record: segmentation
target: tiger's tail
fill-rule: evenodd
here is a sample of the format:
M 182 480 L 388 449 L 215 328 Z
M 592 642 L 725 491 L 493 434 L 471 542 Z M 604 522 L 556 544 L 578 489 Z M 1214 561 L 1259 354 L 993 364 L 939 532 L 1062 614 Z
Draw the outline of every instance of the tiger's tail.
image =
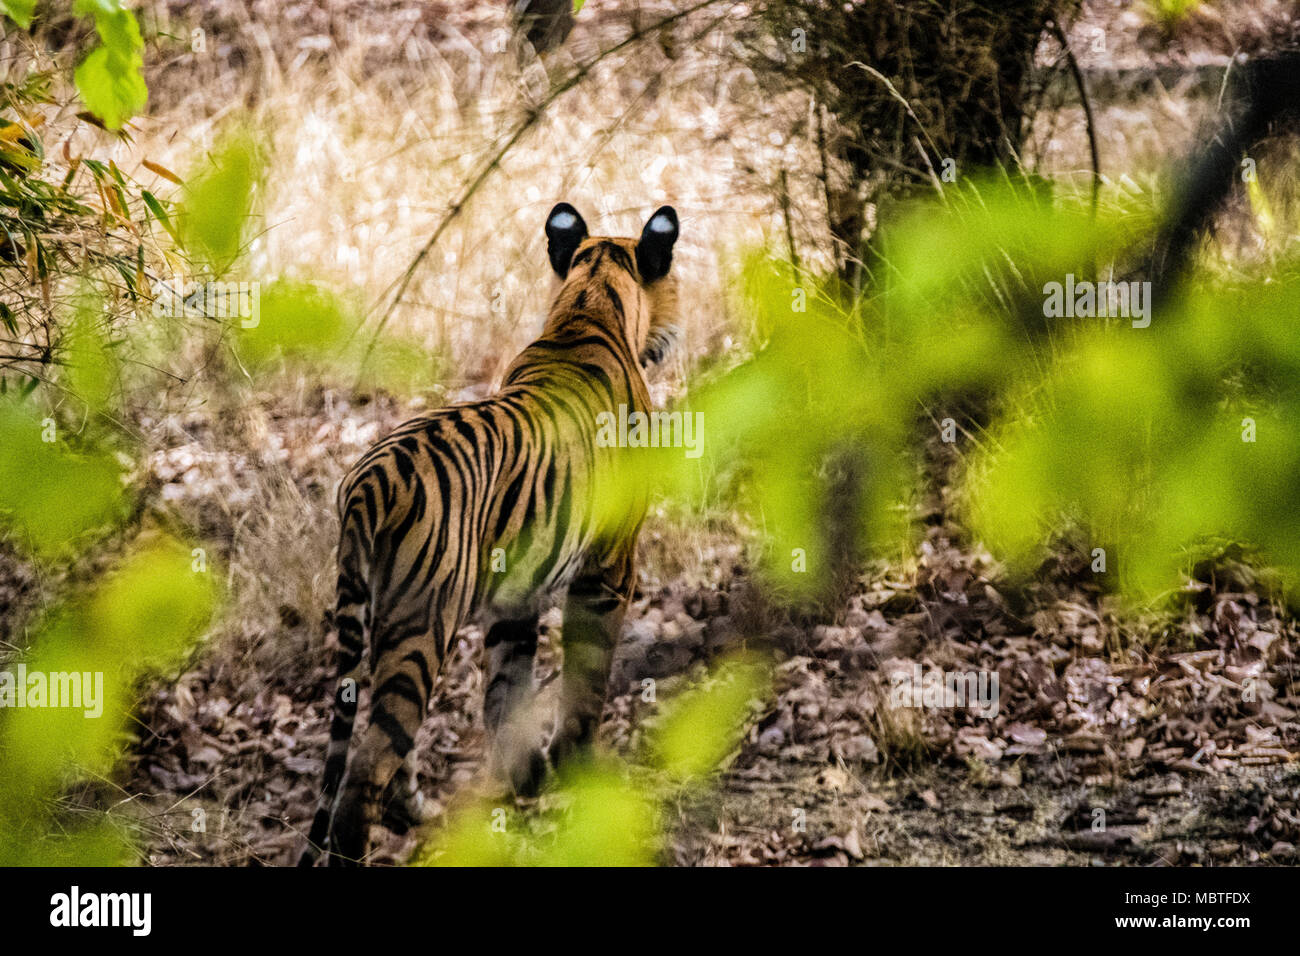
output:
M 298 866 L 311 866 L 329 847 L 329 834 L 341 783 L 345 774 L 358 703 L 358 685 L 355 674 L 361 663 L 371 621 L 371 599 L 363 535 L 345 518 L 346 523 L 340 538 L 338 579 L 335 618 L 339 642 L 338 680 L 321 792 L 305 850 L 298 862 Z

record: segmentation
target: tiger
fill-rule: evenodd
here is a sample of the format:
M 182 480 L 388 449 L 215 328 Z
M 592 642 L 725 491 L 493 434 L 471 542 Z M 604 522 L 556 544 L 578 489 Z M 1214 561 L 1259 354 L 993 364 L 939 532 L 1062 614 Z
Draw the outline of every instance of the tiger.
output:
M 486 670 L 483 710 L 492 772 L 520 796 L 535 795 L 554 768 L 591 745 L 603 706 L 612 656 L 635 585 L 636 544 L 648 503 L 645 482 L 614 480 L 622 450 L 599 438 L 597 419 L 619 406 L 645 413 L 651 406 L 645 368 L 662 360 L 678 335 L 676 281 L 669 273 L 680 221 L 672 206 L 662 206 L 646 222 L 639 239 L 592 237 L 576 207 L 559 202 L 543 225 L 550 264 L 560 282 L 540 335 L 509 364 L 497 391 L 486 399 L 449 405 L 406 422 L 370 447 L 343 478 L 336 497 L 340 525 L 334 622 L 338 643 L 338 682 L 320 797 L 300 865 L 311 866 L 323 853 L 331 866 L 365 863 L 372 825 L 382 822 L 398 833 L 422 818 L 423 806 L 414 771 L 414 739 L 424 719 L 433 682 L 459 628 L 477 622 L 483 628 Z M 537 701 L 532 674 L 541 612 L 563 593 L 561 687 L 549 741 L 514 734 L 515 720 Z M 371 691 L 368 723 L 356 746 L 351 742 L 358 704 L 355 677 L 368 647 Z

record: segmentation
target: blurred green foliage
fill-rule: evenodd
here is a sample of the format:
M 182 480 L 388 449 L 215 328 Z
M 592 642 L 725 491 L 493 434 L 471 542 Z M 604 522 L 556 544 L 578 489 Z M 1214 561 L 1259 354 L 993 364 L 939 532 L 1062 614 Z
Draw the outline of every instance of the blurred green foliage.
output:
M 1300 387 L 1300 343 L 1294 333 L 1294 318 L 1300 311 L 1300 285 L 1294 271 L 1232 287 L 1212 285 L 1195 289 L 1144 330 L 1098 330 L 1061 354 L 1019 407 L 1021 417 L 1004 416 L 972 464 L 971 508 L 976 528 L 1001 556 L 1024 568 L 1033 563 L 1049 529 L 1068 513 L 1096 532 L 1096 545 L 1116 544 L 1122 583 L 1136 596 L 1149 598 L 1181 584 L 1193 559 L 1222 537 L 1260 549 L 1262 561 L 1275 565 L 1292 589 L 1300 566 Z
M 121 467 L 111 454 L 91 448 L 72 447 L 53 417 L 41 417 L 31 404 L 0 398 L 0 530 L 8 530 L 34 555 L 44 557 L 67 556 L 81 535 L 106 525 L 123 514 Z
M 109 129 L 120 129 L 130 117 L 141 111 L 146 104 L 148 92 L 143 76 L 143 40 L 134 14 L 122 6 L 120 0 L 76 0 L 73 7 L 74 13 L 93 18 L 101 44 L 90 53 L 76 69 L 74 78 L 78 92 L 89 109 L 100 118 Z
M 0 757 L 6 772 L 0 775 L 0 865 L 109 865 L 130 862 L 131 851 L 123 833 L 103 813 L 86 813 L 81 820 L 65 802 L 65 788 L 74 781 L 110 776 L 128 738 L 135 680 L 146 670 L 174 665 L 207 624 L 214 608 L 215 593 L 211 573 L 194 571 L 190 549 L 173 540 L 163 539 L 129 555 L 119 567 L 86 594 L 74 597 L 46 613 L 22 661 L 27 673 L 84 675 L 88 689 L 93 675 L 100 675 L 102 693 L 96 698 L 95 714 L 82 707 L 29 706 L 0 709 Z M 45 502 L 51 509 L 73 503 L 74 495 Z M 0 668 L 16 674 L 17 664 L 9 661 Z
M 263 367 L 282 358 L 308 358 L 340 349 L 357 323 L 355 313 L 340 298 L 313 284 L 278 280 L 261 289 L 256 325 L 242 330 L 238 340 L 241 357 L 252 367 Z
M 1300 431 L 1288 413 L 1297 399 L 1295 317 L 1300 300 L 1294 267 L 1233 282 L 1202 275 L 1179 297 L 1158 304 L 1148 328 L 1135 328 L 1127 317 L 1043 318 L 1045 282 L 1063 282 L 1069 272 L 1081 279 L 1118 279 L 1135 239 L 1149 229 L 1150 209 L 1114 207 L 1093 220 L 1062 201 L 1025 210 L 1006 186 L 997 200 L 915 219 L 914 249 L 944 249 L 937 264 L 918 255 L 893 260 L 910 294 L 899 304 L 887 293 L 888 315 L 945 335 L 954 324 L 982 330 L 988 345 L 977 362 L 966 362 L 965 386 L 988 394 L 991 420 L 968 459 L 966 501 L 974 532 L 1014 567 L 1026 572 L 1042 559 L 1051 534 L 1071 520 L 1091 535 L 1093 547 L 1113 547 L 1109 570 L 1132 597 L 1147 600 L 1182 583 L 1194 555 L 1219 535 L 1258 546 L 1293 579 L 1300 536 L 1294 476 Z M 951 350 L 965 345 L 933 343 L 894 358 L 900 368 L 917 370 L 918 398 L 942 414 L 943 389 L 931 384 L 953 365 Z M 986 282 L 962 281 L 956 261 L 981 270 Z
M 26 393 L 41 384 L 81 391 L 94 412 L 104 412 L 109 390 L 117 387 L 114 356 L 95 357 L 84 354 L 85 332 L 110 339 L 113 328 L 147 296 L 146 247 L 151 240 L 150 215 L 166 223 L 166 208 L 113 162 L 83 155 L 85 123 L 115 130 L 144 105 L 146 92 L 141 72 L 143 46 L 134 16 L 116 0 L 77 0 L 71 12 L 95 21 L 101 44 L 76 69 L 75 84 L 89 111 L 66 110 L 59 96 L 63 71 L 47 56 L 18 45 L 0 94 L 5 107 L 0 119 L 0 263 L 8 277 L 0 294 L 0 394 L 9 394 L 15 384 Z M 9 2 L 3 12 L 26 29 L 31 24 L 35 5 Z M 69 287 L 77 298 L 95 298 L 93 315 L 66 297 Z M 46 142 L 64 141 L 60 158 L 47 156 Z M 79 370 L 65 368 L 70 357 Z
M 3 0 L 3 12 L 24 29 L 29 29 L 35 13 L 36 0 Z
M 91 781 L 108 779 L 130 739 L 130 718 L 137 682 L 143 674 L 173 668 L 208 624 L 217 602 L 217 587 L 211 562 L 167 533 L 122 534 L 123 552 L 111 559 L 102 548 L 133 512 L 133 498 L 120 434 L 94 427 L 94 413 L 121 414 L 114 345 L 101 331 L 103 303 L 86 290 L 77 301 L 74 315 L 67 321 L 66 376 L 59 394 L 76 394 L 85 410 L 74 429 L 56 408 L 41 409 L 51 397 L 45 393 L 0 395 L 0 533 L 20 556 L 44 567 L 69 567 L 96 546 L 96 562 L 111 561 L 113 570 L 65 587 L 30 621 L 13 620 L 17 646 L 0 655 L 0 854 L 0 865 L 104 865 L 131 861 L 132 852 L 123 831 L 97 806 L 87 805 L 76 796 Z M 56 681 L 76 688 L 71 705 L 52 696 Z M 50 689 L 45 697 L 26 691 L 33 679 Z
M 183 203 L 177 215 L 182 243 L 195 266 L 216 277 L 224 275 L 242 254 L 254 211 L 256 193 L 265 172 L 254 136 L 244 132 L 231 132 L 226 134 L 203 169 L 188 179 L 183 191 Z
M 665 702 L 650 741 L 656 764 L 676 782 L 686 784 L 697 782 L 714 770 L 738 744 L 754 701 L 768 698 L 770 674 L 758 659 L 739 657 L 721 662 L 702 686 Z
M 646 866 L 654 863 L 659 820 L 658 811 L 646 793 L 627 777 L 627 767 L 610 760 L 585 764 L 569 771 L 560 783 L 560 800 L 564 805 L 563 818 L 543 840 L 533 839 L 524 831 L 512 832 L 512 822 L 505 808 L 482 801 L 455 813 L 445 832 L 415 860 L 415 865 L 448 866 Z
M 240 359 L 251 374 L 270 371 L 289 363 L 340 379 L 351 379 L 361 372 L 360 387 L 387 388 L 398 394 L 416 393 L 437 383 L 445 373 L 443 358 L 392 332 L 382 335 L 371 344 L 362 334 L 364 311 L 355 298 L 315 283 L 278 279 L 260 288 L 259 304 L 254 322 L 242 324 L 235 342 Z
M 649 866 L 660 860 L 664 815 L 658 804 L 656 780 L 635 777 L 631 765 L 607 754 L 562 768 L 553 792 L 542 799 L 559 807 L 558 818 L 530 825 L 500 805 L 484 799 L 454 813 L 448 825 L 416 856 L 415 865 L 461 866 Z M 738 744 L 755 704 L 769 695 L 768 667 L 754 658 L 738 658 L 721 662 L 703 683 L 664 704 L 649 742 L 651 774 L 667 789 L 700 786 Z
M 113 341 L 100 333 L 100 322 L 104 312 L 103 302 L 87 287 L 76 300 L 72 321 L 68 324 L 63 341 L 64 363 L 64 384 L 92 411 L 106 411 L 119 392 L 121 370 Z
M 1202 4 L 1203 0 L 1146 0 L 1145 5 L 1148 14 L 1152 19 L 1166 30 L 1170 30 L 1176 27 Z
M 148 92 L 143 76 L 143 41 L 136 18 L 119 0 L 74 0 L 73 14 L 93 19 L 100 44 L 88 54 L 75 70 L 74 81 L 79 95 L 88 108 L 108 129 L 117 130 L 146 106 Z M 2 12 L 24 29 L 30 29 L 36 10 L 35 0 L 3 0 Z
M 678 501 L 709 501 L 699 490 L 726 480 L 747 507 L 766 547 L 769 580 L 804 591 L 826 577 L 836 504 L 828 466 L 847 452 L 858 460 L 865 481 L 848 516 L 865 545 L 907 549 L 915 528 L 905 502 L 916 481 L 920 447 L 949 419 L 967 432 L 955 501 L 976 534 L 1018 573 L 1034 569 L 1057 532 L 1074 526 L 1107 550 L 1112 580 L 1134 599 L 1149 599 L 1181 584 L 1194 558 L 1223 536 L 1256 547 L 1294 583 L 1300 550 L 1300 429 L 1294 414 L 1300 394 L 1294 319 L 1300 312 L 1300 271 L 1285 262 L 1233 281 L 1202 275 L 1180 296 L 1161 304 L 1146 328 L 1134 328 L 1131 316 L 1050 318 L 1045 307 L 1050 282 L 1119 280 L 1139 252 L 1156 216 L 1149 199 L 1121 196 L 1094 212 L 1085 201 L 1055 195 L 1041 181 L 1001 179 L 947 187 L 940 198 L 914 202 L 883 239 L 883 274 L 868 296 L 845 302 L 835 285 L 758 254 L 742 262 L 738 312 L 752 317 L 750 356 L 738 366 L 693 382 L 680 409 L 703 413 L 704 455 L 692 461 L 679 448 L 631 449 L 627 474 L 605 497 L 615 508 L 620 486 L 653 474 L 660 493 Z

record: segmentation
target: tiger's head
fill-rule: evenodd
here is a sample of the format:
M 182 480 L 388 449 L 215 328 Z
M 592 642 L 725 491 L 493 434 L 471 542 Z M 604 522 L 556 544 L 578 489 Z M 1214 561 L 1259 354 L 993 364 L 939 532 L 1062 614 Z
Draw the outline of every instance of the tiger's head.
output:
M 639 239 L 589 236 L 587 225 L 576 209 L 568 203 L 558 203 L 550 212 L 545 225 L 550 263 L 563 284 L 548 317 L 548 328 L 579 314 L 598 322 L 611 322 L 620 325 L 632 355 L 638 356 L 643 366 L 660 362 L 681 331 L 674 323 L 677 316 L 677 290 L 675 278 L 669 275 L 673 248 L 679 232 L 678 216 L 672 206 L 662 206 L 647 220 Z

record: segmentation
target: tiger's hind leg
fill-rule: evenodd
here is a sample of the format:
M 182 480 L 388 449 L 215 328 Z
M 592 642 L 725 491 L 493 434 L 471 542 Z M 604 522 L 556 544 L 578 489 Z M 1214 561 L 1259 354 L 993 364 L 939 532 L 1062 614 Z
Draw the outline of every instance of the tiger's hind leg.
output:
M 383 797 L 382 825 L 393 833 L 401 836 L 430 819 L 428 807 L 418 784 L 418 771 L 416 766 L 417 750 L 413 747 L 387 787 Z
M 424 718 L 442 643 L 428 627 L 428 602 L 420 609 L 418 597 L 402 603 L 418 608 L 418 624 L 413 624 L 411 615 L 399 615 L 376 633 L 377 670 L 373 673 L 369 723 L 359 745 L 354 752 L 333 821 L 330 842 L 330 865 L 353 865 L 363 862 L 369 848 L 370 827 L 379 821 L 385 793 L 412 751 L 416 735 Z
M 347 765 L 358 700 L 357 678 L 369 632 L 371 620 L 366 551 L 354 526 L 346 523 L 339 549 L 339 574 L 334 618 L 339 640 L 338 679 L 334 701 L 334 711 L 324 770 L 321 794 L 306 846 L 298 862 L 298 866 L 311 866 L 327 847 L 332 818 Z
M 604 704 L 612 658 L 635 583 L 634 541 L 601 560 L 590 558 L 570 585 L 565 605 L 562 629 L 563 660 L 561 712 L 550 751 L 551 763 L 557 768 L 577 751 L 589 746 L 594 738 Z
M 533 665 L 537 648 L 539 621 L 536 613 L 522 618 L 495 621 L 489 628 L 484 641 L 487 660 L 487 683 L 484 701 L 484 718 L 490 740 L 492 769 L 495 775 L 503 777 L 517 795 L 532 796 L 537 792 L 545 776 L 546 764 L 542 749 L 538 744 L 539 735 L 530 706 L 534 699 Z

